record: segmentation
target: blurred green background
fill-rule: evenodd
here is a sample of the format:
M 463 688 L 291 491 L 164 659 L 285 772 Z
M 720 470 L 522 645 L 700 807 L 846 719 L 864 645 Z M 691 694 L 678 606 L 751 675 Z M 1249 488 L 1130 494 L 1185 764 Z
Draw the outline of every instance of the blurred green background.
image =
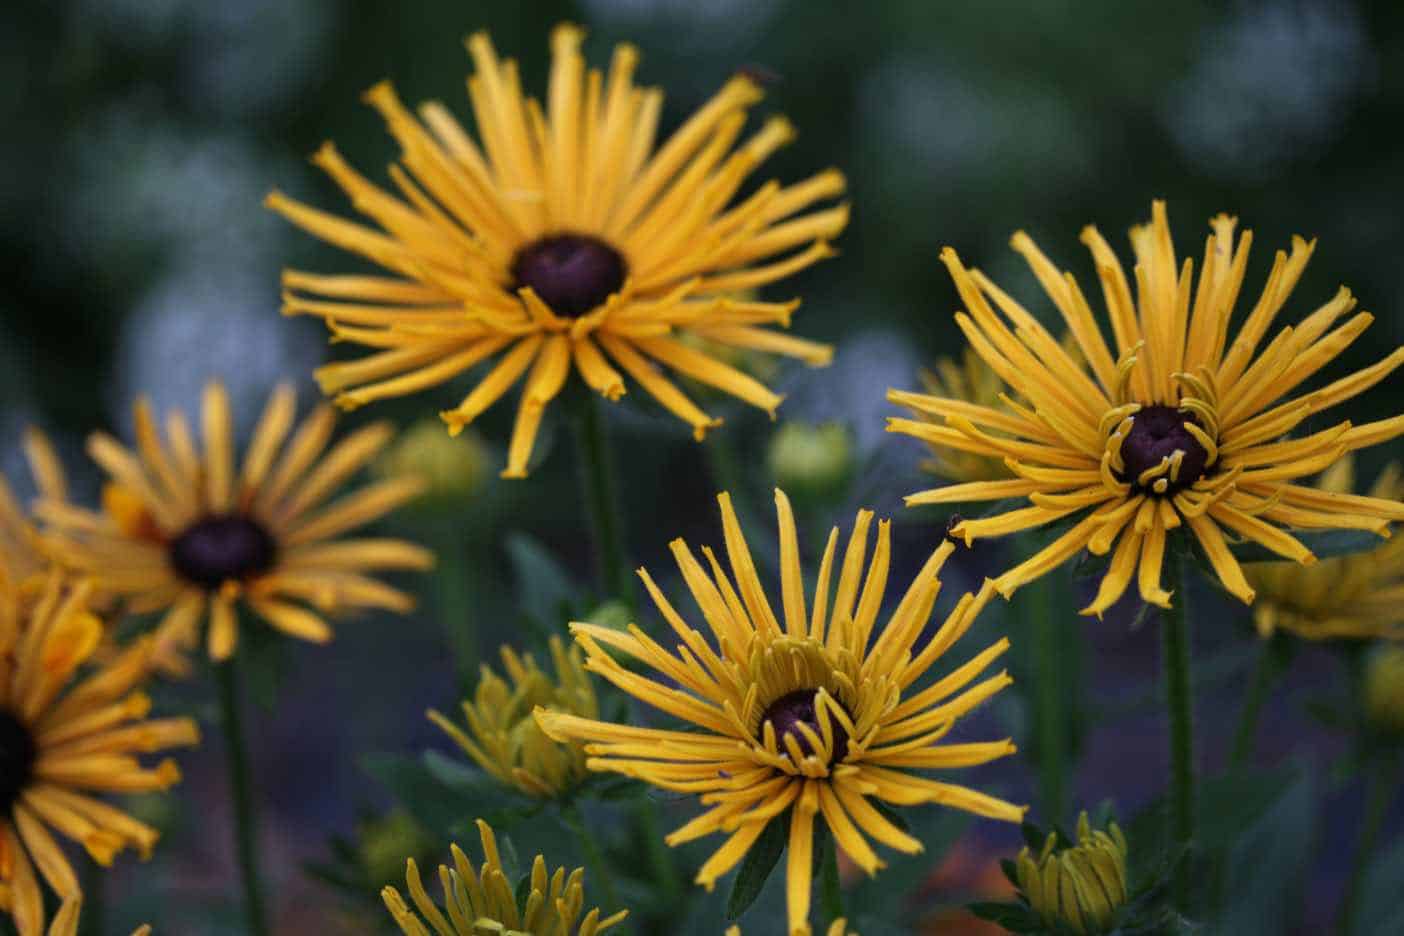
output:
M 640 80 L 667 88 L 664 127 L 674 126 L 740 67 L 774 76 L 759 112 L 786 112 L 800 128 L 799 140 L 772 160 L 768 174 L 789 181 L 831 164 L 847 173 L 854 214 L 838 257 L 782 285 L 774 297 L 805 296 L 794 330 L 839 347 L 829 371 L 781 370 L 775 381 L 790 396 L 781 418 L 849 423 L 864 471 L 848 492 L 810 518 L 848 520 L 857 503 L 898 515 L 901 495 L 924 486 L 916 444 L 882 433 L 886 387 L 915 387 L 918 367 L 959 349 L 955 296 L 936 254 L 950 244 L 1042 315 L 1051 312 L 1006 241 L 1020 227 L 1088 285 L 1093 271 L 1076 233 L 1091 221 L 1122 249 L 1126 227 L 1148 216 L 1151 197 L 1167 198 L 1179 250 L 1199 254 L 1210 215 L 1226 210 L 1256 233 L 1245 293 L 1257 290 L 1276 250 L 1296 232 L 1320 241 L 1284 318 L 1294 321 L 1347 283 L 1378 321 L 1323 379 L 1372 362 L 1404 341 L 1404 144 L 1404 5 L 1393 3 L 904 2 L 808 3 L 789 0 L 603 0 L 517 3 L 129 0 L 8 1 L 0 12 L 0 466 L 23 485 L 17 440 L 27 421 L 51 430 L 81 477 L 81 438 L 94 427 L 127 428 L 131 396 L 149 392 L 160 407 L 191 406 L 207 376 L 226 379 L 246 429 L 275 379 L 294 378 L 311 401 L 310 370 L 328 354 L 320 325 L 278 316 L 280 266 L 335 270 L 347 261 L 262 210 L 261 197 L 275 186 L 323 208 L 349 210 L 305 157 L 326 138 L 371 176 L 395 151 L 360 92 L 389 76 L 409 102 L 435 97 L 466 116 L 464 35 L 485 27 L 538 94 L 544 86 L 549 25 L 567 18 L 589 26 L 588 56 L 603 64 L 614 41 L 634 41 L 644 53 Z M 449 526 L 408 514 L 396 528 L 451 545 L 466 572 L 456 594 L 423 580 L 424 612 L 409 622 L 346 621 L 331 648 L 289 648 L 277 708 L 259 712 L 254 736 L 281 933 L 354 931 L 343 897 L 301 874 L 301 862 L 324 857 L 328 833 L 351 834 L 358 810 L 383 808 L 384 792 L 356 766 L 360 752 L 444 746 L 420 715 L 427 705 L 450 706 L 455 684 L 436 609 L 467 604 L 484 650 L 518 633 L 506 539 L 529 535 L 584 581 L 593 569 L 568 431 L 554 423 L 530 482 L 492 482 Z M 703 448 L 653 407 L 619 407 L 610 422 L 621 456 L 631 558 L 660 571 L 673 536 L 716 541 L 714 490 L 737 476 L 768 536 L 766 445 L 773 429 L 764 415 L 717 403 L 729 425 Z M 1153 688 L 1155 638 L 1112 623 L 1087 623 L 1089 716 L 1076 802 L 1141 803 L 1162 788 L 1163 748 L 1154 709 L 1123 702 Z M 149 869 L 123 863 L 108 910 L 122 924 L 156 914 L 170 932 L 225 932 L 211 912 L 235 893 L 219 763 L 196 752 L 186 756 L 185 808 Z M 1297 762 L 1319 779 L 1296 869 L 1301 932 L 1319 932 L 1341 887 L 1358 796 L 1349 778 L 1331 781 L 1340 745 L 1302 714 L 1304 693 L 1339 684 L 1338 662 L 1319 652 L 1299 658 L 1262 742 L 1264 762 Z M 1251 634 L 1241 611 L 1206 593 L 1198 617 L 1199 650 L 1227 667 L 1228 679 L 1201 687 L 1202 711 L 1233 683 Z M 1015 848 L 1015 833 L 990 829 L 947 895 L 970 894 L 991 854 Z M 938 534 L 944 515 L 900 516 L 904 563 L 918 563 Z M 374 409 L 405 424 L 458 397 L 453 387 Z M 1396 376 L 1359 401 L 1357 421 L 1400 412 L 1404 393 Z M 502 403 L 480 425 L 498 468 L 513 408 Z M 1028 766 L 994 771 L 1011 794 L 1030 795 Z M 1206 718 L 1205 758 L 1220 758 L 1227 727 Z M 1396 444 L 1361 458 L 1365 479 L 1401 452 Z M 177 705 L 204 705 L 202 688 L 176 691 Z M 975 560 L 949 592 L 957 595 L 983 571 Z M 989 715 L 1019 735 L 1018 708 Z

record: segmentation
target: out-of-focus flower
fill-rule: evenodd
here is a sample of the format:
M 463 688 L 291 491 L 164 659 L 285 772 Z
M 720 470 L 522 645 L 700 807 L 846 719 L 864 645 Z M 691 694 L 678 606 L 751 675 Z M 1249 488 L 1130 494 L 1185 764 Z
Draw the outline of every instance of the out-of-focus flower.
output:
M 559 637 L 551 636 L 549 644 L 556 675 L 554 680 L 539 668 L 531 654 L 519 655 L 506 645 L 499 650 L 510 685 L 484 664 L 473 699 L 463 701 L 462 708 L 471 736 L 439 712 L 431 710 L 428 717 L 443 730 L 485 771 L 502 783 L 532 797 L 555 797 L 568 791 L 587 775 L 585 749 L 579 742 L 555 742 L 542 731 L 533 713 L 539 707 L 591 719 L 598 717 L 598 702 L 577 645 L 566 651 Z
M 439 866 L 439 876 L 443 889 L 444 910 L 438 907 L 425 890 L 414 858 L 407 860 L 406 885 L 415 908 L 411 909 L 395 886 L 386 886 L 380 894 L 393 918 L 406 936 L 477 936 L 484 933 L 521 934 L 559 934 L 563 936 L 595 936 L 615 926 L 629 914 L 621 909 L 603 920 L 597 907 L 580 917 L 584 904 L 583 869 L 578 868 L 568 874 L 563 866 L 549 875 L 544 857 L 538 853 L 533 863 L 525 901 L 519 904 L 514 893 L 515 884 L 503 869 L 494 832 L 481 818 L 477 822 L 485 860 L 476 871 L 457 844 L 451 846 L 454 867 Z
M 152 700 L 137 688 L 150 672 L 151 638 L 133 641 L 119 657 L 81 677 L 76 675 L 91 659 L 103 633 L 103 622 L 87 608 L 93 585 L 85 580 L 71 581 L 53 568 L 36 593 L 14 593 L 11 576 L 0 576 L 0 723 L 0 886 L 1 906 L 11 915 L 20 936 L 37 936 L 44 931 L 44 904 L 40 878 L 64 901 L 81 900 L 81 886 L 70 861 L 54 839 L 51 828 L 82 845 L 90 858 L 105 867 L 128 845 L 149 856 L 159 832 L 94 795 L 166 790 L 180 779 L 179 770 L 170 758 L 148 769 L 135 756 L 199 743 L 199 730 L 191 718 L 148 719 Z M 79 911 L 69 909 L 60 926 Z
M 1356 304 L 1348 289 L 1259 348 L 1307 264 L 1315 245 L 1294 237 L 1290 255 L 1280 250 L 1262 295 L 1230 342 L 1229 327 L 1246 267 L 1251 234 L 1235 237 L 1236 218 L 1214 217 L 1198 283 L 1192 283 L 1192 260 L 1176 261 L 1164 202 L 1155 201 L 1150 222 L 1131 229 L 1138 287 L 1134 293 L 1120 262 L 1094 227 L 1081 234 L 1096 260 L 1115 340 L 1115 357 L 1074 277 L 1059 270 L 1022 231 L 1011 239 L 1068 325 L 1083 360 L 1077 360 L 1028 312 L 980 271 L 966 268 L 950 247 L 941 255 L 968 310 L 955 317 L 971 345 L 1014 392 L 999 407 L 977 406 L 965 400 L 892 391 L 892 401 L 944 419 L 944 425 L 894 417 L 888 428 L 958 452 L 1005 457 L 1016 478 L 951 485 L 911 496 L 909 505 L 1024 498 L 1028 505 L 958 524 L 952 532 L 966 540 L 1009 534 L 1067 518 L 1074 523 L 1045 548 L 994 581 L 1004 597 L 1080 553 L 1113 554 L 1096 596 L 1083 613 L 1099 615 L 1118 600 L 1135 577 L 1143 601 L 1169 608 L 1172 596 L 1159 585 L 1168 533 L 1188 525 L 1226 589 L 1248 604 L 1256 597 L 1224 536 L 1227 531 L 1305 565 L 1316 558 L 1288 529 L 1367 529 L 1387 536 L 1389 520 L 1404 520 L 1404 503 L 1328 492 L 1292 482 L 1323 470 L 1351 451 L 1387 441 L 1404 433 L 1404 415 L 1354 426 L 1349 419 L 1304 437 L 1283 439 L 1306 420 L 1369 389 L 1404 363 L 1403 347 L 1376 364 L 1295 399 L 1284 399 L 1339 355 L 1374 319 L 1367 312 L 1342 320 Z
M 1253 619 L 1261 636 L 1268 637 L 1280 628 L 1307 640 L 1404 638 L 1404 538 L 1398 537 L 1371 551 L 1327 558 L 1306 569 L 1292 563 L 1263 563 L 1244 566 L 1246 579 L 1257 592 Z M 1354 490 L 1354 463 L 1349 455 L 1323 473 L 1316 486 L 1322 492 L 1350 497 Z M 1389 500 L 1404 499 L 1404 482 L 1397 464 L 1392 464 L 1378 476 L 1369 496 Z
M 840 489 L 850 476 L 853 468 L 853 444 L 850 431 L 843 425 L 835 423 L 816 425 L 792 421 L 782 424 L 771 440 L 768 455 L 769 467 L 778 485 L 800 496 L 810 498 L 823 497 Z
M 1019 887 L 1031 906 L 1050 927 L 1061 927 L 1083 936 L 1106 933 L 1128 897 L 1126 868 L 1127 842 L 1116 822 L 1109 823 L 1107 831 L 1092 830 L 1085 810 L 1079 817 L 1076 844 L 1056 850 L 1057 834 L 1052 832 L 1036 858 L 1027 846 L 1022 850 L 1015 863 Z
M 1370 655 L 1366 665 L 1364 684 L 1364 707 L 1371 724 L 1384 732 L 1394 734 L 1404 734 L 1404 647 L 1392 645 L 1382 647 Z
M 406 476 L 417 476 L 425 482 L 425 497 L 433 499 L 466 500 L 482 490 L 489 478 L 490 453 L 481 437 L 470 429 L 456 438 L 446 435 L 438 423 L 427 418 L 413 423 L 375 462 L 374 469 L 380 477 L 388 479 Z
M 718 423 L 680 390 L 662 368 L 704 383 L 773 414 L 782 398 L 754 378 L 678 339 L 688 332 L 724 345 L 828 363 L 831 348 L 783 333 L 797 304 L 737 300 L 735 293 L 775 282 L 834 253 L 828 243 L 848 224 L 847 205 L 808 210 L 844 192 L 844 177 L 833 169 L 786 188 L 770 181 L 739 202 L 732 201 L 748 176 L 795 132 L 784 118 L 773 118 L 737 148 L 748 110 L 763 94 L 754 79 L 737 74 L 659 148 L 654 145 L 663 92 L 633 85 L 638 50 L 618 45 L 607 75 L 587 67 L 581 52 L 583 30 L 564 24 L 552 32 L 552 66 L 546 106 L 522 95 L 515 61 L 500 61 L 486 33 L 467 41 L 477 72 L 468 82 L 482 148 L 440 102 L 409 111 L 387 81 L 366 94 L 402 147 L 402 164 L 390 168 L 398 196 L 359 175 L 329 142 L 313 157 L 379 230 L 355 224 L 273 193 L 267 204 L 312 235 L 373 261 L 391 276 L 327 276 L 287 270 L 284 313 L 321 317 L 339 340 L 375 349 L 372 355 L 319 368 L 316 379 L 346 409 L 436 386 L 490 359 L 496 363 L 459 405 L 440 414 L 456 434 L 527 375 L 503 476 L 523 478 L 544 410 L 575 372 L 591 390 L 615 401 L 625 392 L 625 374 L 701 436 Z
M 589 769 L 619 773 L 663 789 L 700 795 L 709 810 L 667 837 L 676 846 L 719 831 L 730 837 L 700 869 L 696 881 L 709 889 L 744 857 L 770 824 L 789 811 L 787 883 L 788 933 L 808 935 L 814 827 L 820 816 L 846 855 L 871 876 L 883 866 L 868 838 L 910 854 L 923 845 L 888 821 L 869 798 L 893 805 L 937 803 L 986 817 L 1019 822 L 1025 809 L 971 788 L 919 776 L 917 770 L 969 767 L 1013 754 L 1009 740 L 941 744 L 953 724 L 1013 681 L 1003 672 L 970 685 L 1010 644 L 1003 638 L 946 676 L 904 698 L 904 690 L 923 677 L 966 630 L 994 593 L 991 586 L 963 597 L 934 636 L 917 650 L 940 587 L 938 573 L 955 546 L 943 541 L 927 561 L 882 630 L 877 629 L 890 562 L 890 523 L 882 520 L 872 558 L 863 576 L 873 512 L 860 510 L 841 563 L 836 563 L 837 527 L 829 536 L 810 603 L 806 601 L 795 522 L 789 499 L 777 489 L 782 605 L 779 617 L 770 605 L 728 495 L 719 495 L 730 575 L 706 547 L 710 576 L 681 539 L 671 543 L 675 560 L 716 641 L 715 646 L 687 624 L 645 571 L 640 573 L 650 596 L 682 645 L 672 654 L 635 625 L 625 632 L 584 623 L 571 623 L 577 642 L 586 649 L 588 668 L 639 700 L 697 727 L 689 731 L 665 730 L 593 720 L 557 711 L 538 710 L 538 719 L 551 738 L 588 742 Z M 622 652 L 657 671 L 658 678 L 645 678 L 618 663 L 610 651 Z M 837 567 L 837 589 L 829 588 Z
M 241 603 L 277 630 L 302 639 L 325 643 L 333 634 L 323 615 L 362 607 L 409 611 L 414 599 L 366 574 L 376 570 L 429 568 L 433 555 L 418 545 L 394 539 L 341 539 L 342 535 L 377 519 L 423 491 L 422 480 L 405 476 L 373 484 L 329 504 L 325 502 L 390 441 L 394 429 L 385 422 L 362 427 L 326 452 L 336 418 L 329 406 L 318 407 L 290 437 L 297 405 L 290 386 L 273 391 L 236 474 L 229 404 L 221 383 L 207 384 L 202 403 L 203 447 L 197 447 L 183 412 L 170 412 L 163 441 L 148 400 L 139 400 L 134 408 L 137 442 L 135 452 L 102 432 L 89 437 L 89 454 L 110 475 L 99 512 L 75 506 L 65 499 L 61 475 L 42 479 L 35 513 L 43 522 L 46 547 L 60 562 L 90 577 L 101 591 L 122 596 L 130 613 L 164 612 L 156 639 L 189 649 L 197 644 L 200 624 L 208 617 L 207 644 L 211 659 L 225 660 L 235 652 L 238 636 L 237 608 Z
M 1001 395 L 1007 392 L 1006 386 L 991 366 L 971 348 L 966 347 L 959 361 L 949 357 L 938 359 L 934 370 L 924 370 L 920 376 L 926 394 L 947 399 L 962 400 L 979 407 L 992 408 L 999 406 Z M 974 453 L 936 444 L 931 444 L 932 457 L 921 466 L 939 477 L 958 482 L 970 482 L 1005 479 L 1013 477 L 1002 456 Z M 920 409 L 920 396 L 913 395 L 912 413 L 916 418 L 939 426 L 942 421 Z M 906 395 L 896 391 L 891 395 L 893 402 L 901 403 Z

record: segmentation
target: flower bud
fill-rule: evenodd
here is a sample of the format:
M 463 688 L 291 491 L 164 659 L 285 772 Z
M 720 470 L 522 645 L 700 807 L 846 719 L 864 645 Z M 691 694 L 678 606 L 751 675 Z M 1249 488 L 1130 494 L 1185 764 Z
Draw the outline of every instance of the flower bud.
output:
M 801 498 L 823 498 L 837 492 L 847 480 L 852 470 L 853 448 L 851 434 L 847 427 L 836 423 L 814 425 L 798 422 L 785 422 L 773 436 L 768 455 L 769 466 L 778 486 Z
M 427 484 L 426 497 L 436 499 L 468 499 L 481 490 L 491 474 L 491 455 L 481 437 L 475 431 L 467 430 L 456 437 L 450 436 L 438 420 L 422 419 L 412 424 L 376 462 L 376 473 L 386 478 L 417 476 L 423 478 Z
M 1126 901 L 1128 894 L 1126 868 L 1127 845 L 1124 835 L 1113 821 L 1106 831 L 1092 830 L 1085 810 L 1079 817 L 1076 844 L 1056 850 L 1057 834 L 1052 832 L 1036 858 L 1027 846 L 1020 853 L 1015 864 L 1019 887 L 1032 908 L 1049 927 L 1061 927 L 1083 936 L 1108 932 L 1113 925 L 1117 912 Z
M 1364 679 L 1364 705 L 1367 718 L 1372 727 L 1386 734 L 1404 735 L 1404 647 L 1391 645 L 1383 647 L 1371 655 L 1367 661 Z

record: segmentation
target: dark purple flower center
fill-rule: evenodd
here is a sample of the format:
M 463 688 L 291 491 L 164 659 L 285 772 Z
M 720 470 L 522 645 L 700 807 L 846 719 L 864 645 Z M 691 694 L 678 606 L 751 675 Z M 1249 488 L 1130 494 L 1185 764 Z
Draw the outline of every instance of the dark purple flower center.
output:
M 819 725 L 815 702 L 818 692 L 812 689 L 799 689 L 786 694 L 775 701 L 767 708 L 762 717 L 762 727 L 767 720 L 773 724 L 780 753 L 785 753 L 788 749 L 783 737 L 793 735 L 803 755 L 807 756 L 814 753 L 807 736 L 797 727 L 800 723 L 807 724 L 820 739 L 824 735 Z M 831 716 L 829 720 L 833 733 L 833 755 L 829 763 L 841 762 L 848 750 L 848 734 L 837 720 Z
M 528 287 L 559 317 L 578 318 L 593 310 L 622 288 L 628 268 L 622 255 L 607 244 L 595 238 L 577 234 L 556 234 L 540 239 L 520 249 L 511 264 L 512 290 Z
M 0 711 L 0 814 L 8 816 L 13 805 L 23 791 L 30 783 L 37 750 L 32 734 L 22 722 L 8 711 Z
M 177 573 L 188 581 L 208 590 L 216 589 L 226 581 L 246 579 L 268 570 L 274 565 L 277 554 L 277 545 L 273 537 L 258 523 L 243 515 L 231 514 L 205 517 L 188 528 L 169 544 L 170 561 Z
M 1186 424 L 1200 425 L 1193 415 L 1165 405 L 1145 406 L 1134 415 L 1132 428 L 1122 443 L 1121 454 L 1124 465 L 1121 480 L 1129 483 L 1137 490 L 1149 490 L 1151 486 L 1141 487 L 1137 480 L 1143 472 L 1159 466 L 1164 458 L 1170 457 L 1178 450 L 1184 453 L 1177 476 L 1173 480 L 1168 473 L 1163 476 L 1169 483 L 1163 494 L 1172 494 L 1191 485 L 1204 475 L 1208 455 L 1204 447 L 1186 428 Z

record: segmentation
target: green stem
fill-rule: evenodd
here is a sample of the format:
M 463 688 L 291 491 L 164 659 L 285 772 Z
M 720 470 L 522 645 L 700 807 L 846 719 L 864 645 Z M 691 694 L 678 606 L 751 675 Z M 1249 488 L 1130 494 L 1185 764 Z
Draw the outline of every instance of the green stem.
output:
M 582 472 L 582 481 L 589 512 L 604 594 L 621 599 L 632 610 L 635 605 L 633 579 L 628 570 L 620 514 L 615 467 L 598 403 L 593 395 L 583 395 L 576 426 L 577 449 Z
M 1047 577 L 1029 585 L 1023 598 L 1029 614 L 1033 649 L 1035 655 L 1039 773 L 1044 813 L 1048 822 L 1053 825 L 1062 820 L 1066 806 L 1067 717 L 1064 708 L 1065 691 L 1062 682 L 1063 650 L 1059 641 L 1057 615 L 1053 603 L 1049 581 Z
M 1358 914 L 1362 888 L 1393 793 L 1392 777 L 1394 756 L 1375 755 L 1365 778 L 1364 804 L 1358 844 L 1351 872 L 1340 908 L 1338 931 L 1343 936 L 1352 936 Z
M 226 745 L 226 760 L 230 793 L 234 813 L 236 844 L 244 894 L 244 906 L 249 932 L 253 936 L 265 936 L 268 932 L 259 875 L 256 839 L 256 821 L 246 749 L 242 729 L 239 676 L 236 657 L 214 666 L 219 687 L 222 727 Z
M 438 610 L 453 659 L 457 684 L 464 693 L 471 693 L 477 682 L 479 663 L 479 639 L 471 615 L 473 600 L 472 566 L 469 555 L 468 537 L 455 516 L 449 522 L 437 524 L 437 545 L 439 572 L 434 577 L 438 590 Z
M 582 850 L 583 858 L 590 872 L 598 880 L 601 894 L 603 899 L 600 903 L 602 914 L 606 916 L 621 908 L 620 902 L 608 864 L 584 821 L 577 805 L 572 802 L 561 807 L 562 817 L 565 823 L 575 834 Z
M 830 836 L 824 853 L 820 881 L 820 898 L 821 906 L 829 923 L 844 916 L 843 897 L 837 861 L 837 849 Z M 816 818 L 816 826 L 820 823 L 820 819 Z
M 1162 633 L 1163 640 L 1162 661 L 1168 715 L 1171 770 L 1169 804 L 1169 840 L 1181 853 L 1176 864 L 1174 894 L 1177 906 L 1183 911 L 1188 903 L 1189 891 L 1188 849 L 1194 837 L 1195 817 L 1195 788 L 1190 633 L 1182 558 L 1172 556 L 1165 566 L 1167 585 L 1172 595 L 1172 607 L 1163 612 Z
M 1248 689 L 1246 692 L 1230 755 L 1229 767 L 1240 767 L 1248 761 L 1253 752 L 1261 710 L 1281 669 L 1279 649 L 1275 637 L 1260 641 Z

